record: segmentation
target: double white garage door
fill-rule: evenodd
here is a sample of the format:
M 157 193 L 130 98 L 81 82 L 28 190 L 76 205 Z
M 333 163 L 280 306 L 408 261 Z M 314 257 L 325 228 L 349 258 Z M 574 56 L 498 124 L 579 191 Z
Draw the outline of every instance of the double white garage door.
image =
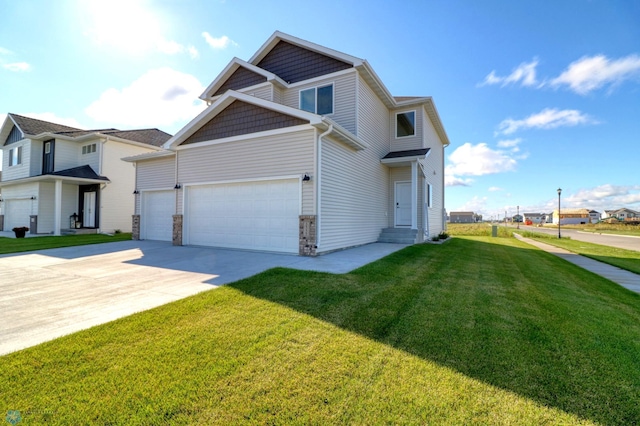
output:
M 190 186 L 185 187 L 183 244 L 295 253 L 298 253 L 298 234 L 300 207 L 300 186 L 299 179 L 271 180 Z M 148 239 L 171 240 L 172 228 L 171 214 L 175 211 L 175 195 L 172 190 L 143 193 L 143 211 L 142 238 Z

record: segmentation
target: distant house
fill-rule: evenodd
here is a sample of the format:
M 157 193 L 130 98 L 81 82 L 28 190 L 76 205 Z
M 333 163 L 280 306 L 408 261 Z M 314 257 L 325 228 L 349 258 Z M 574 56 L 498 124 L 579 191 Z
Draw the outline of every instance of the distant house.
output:
M 590 209 L 589 214 L 591 221 L 591 223 L 596 223 L 600 221 L 601 219 L 601 213 L 597 211 L 593 210 L 591 210 Z
M 76 214 L 77 218 L 74 228 L 87 228 L 94 232 L 131 231 L 132 202 L 135 185 L 135 168 L 119 159 L 123 157 L 159 151 L 162 144 L 172 136 L 156 129 L 131 130 L 123 131 L 116 129 L 84 130 L 9 113 L 0 130 L 0 147 L 3 153 L 2 167 L 3 171 L 0 180 L 0 230 L 9 231 L 14 227 L 28 226 L 31 233 L 40 233 L 60 235 L 62 230 L 72 228 L 70 217 Z
M 606 210 L 602 216 L 602 220 L 611 218 L 616 219 L 620 221 L 640 221 L 640 212 L 631 209 L 625 208 L 621 208 L 616 210 Z
M 523 213 L 525 223 L 526 222 L 531 220 L 532 224 L 536 224 L 545 223 L 547 215 L 548 214 L 542 213 Z
M 449 219 L 450 223 L 475 223 L 477 220 L 477 215 L 473 212 L 451 212 L 449 216 L 450 220 Z
M 557 225 L 560 221 L 560 224 L 585 224 L 590 223 L 590 213 L 588 209 L 561 209 L 559 217 L 557 208 L 553 213 L 553 223 Z

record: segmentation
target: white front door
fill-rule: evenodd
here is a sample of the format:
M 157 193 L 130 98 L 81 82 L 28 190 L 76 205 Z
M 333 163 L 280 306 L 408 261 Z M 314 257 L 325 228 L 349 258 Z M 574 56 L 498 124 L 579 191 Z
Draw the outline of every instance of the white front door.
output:
M 395 182 L 395 226 L 411 226 L 411 182 Z
M 84 192 L 84 200 L 83 227 L 95 227 L 95 212 L 96 196 L 96 192 Z

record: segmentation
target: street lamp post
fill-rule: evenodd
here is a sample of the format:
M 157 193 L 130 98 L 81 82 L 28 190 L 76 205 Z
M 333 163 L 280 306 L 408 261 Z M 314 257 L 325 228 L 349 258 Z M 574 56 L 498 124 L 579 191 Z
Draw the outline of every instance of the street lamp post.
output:
M 562 189 L 560 188 L 557 189 L 558 197 L 558 238 L 561 239 L 561 214 L 560 216 L 561 208 L 560 200 Z
M 521 229 L 519 227 L 520 221 L 519 208 L 519 204 L 517 207 L 517 229 Z

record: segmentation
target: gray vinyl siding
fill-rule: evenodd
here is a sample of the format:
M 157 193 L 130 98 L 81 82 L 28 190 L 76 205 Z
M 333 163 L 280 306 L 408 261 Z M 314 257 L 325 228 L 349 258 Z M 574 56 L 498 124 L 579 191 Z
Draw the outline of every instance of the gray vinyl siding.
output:
M 31 150 L 30 159 L 30 176 L 36 176 L 42 174 L 43 150 L 43 141 L 32 140 L 30 146 L 30 152 Z M 23 150 L 23 156 L 24 154 L 24 148 Z M 55 150 L 54 153 L 55 156 Z M 24 162 L 24 156 L 23 159 Z
M 265 100 L 272 101 L 273 95 L 272 90 L 273 86 L 269 83 L 265 83 L 259 87 L 249 90 L 243 90 L 241 91 L 247 94 Z
M 272 101 L 280 104 L 284 104 L 284 90 L 278 87 L 272 85 Z
M 357 135 L 356 118 L 356 87 L 357 73 L 356 70 L 324 79 L 316 80 L 311 83 L 299 85 L 284 91 L 284 104 L 291 107 L 299 109 L 299 91 L 313 87 L 322 86 L 333 83 L 334 85 L 334 113 L 327 116 L 352 133 Z
M 390 129 L 389 135 L 391 143 L 391 151 L 400 151 L 424 148 L 422 135 L 423 133 L 424 109 L 420 106 L 413 107 L 410 107 L 393 110 L 389 113 Z M 408 136 L 400 138 L 396 138 L 396 114 L 410 111 L 415 111 L 415 136 Z
M 54 210 L 55 198 L 55 184 L 52 182 L 41 182 L 39 185 L 39 194 L 37 200 L 38 206 L 37 210 L 38 220 L 38 225 L 37 229 L 38 233 L 50 233 L 54 231 L 54 218 L 55 214 Z M 65 220 L 61 225 L 61 229 L 69 228 L 69 215 L 67 215 Z M 61 220 L 65 217 L 61 216 Z M 76 199 L 76 205 L 77 203 L 77 197 Z
M 183 185 L 219 182 L 224 181 L 244 180 L 295 175 L 314 174 L 315 129 L 308 127 L 302 130 L 257 138 L 248 138 L 232 142 L 182 149 L 178 153 L 178 181 Z M 302 185 L 302 214 L 315 214 L 314 185 L 310 182 Z M 179 211 L 182 210 L 182 197 L 179 195 Z
M 69 169 L 80 165 L 89 164 L 85 159 L 80 157 L 79 151 L 84 144 L 80 145 L 76 142 L 57 139 L 56 141 L 54 167 L 54 171 L 59 171 Z
M 3 150 L 3 157 L 2 161 L 3 165 L 2 170 L 2 181 L 7 181 L 29 177 L 30 175 L 31 151 L 31 146 L 32 140 L 26 139 L 21 142 L 15 142 Z M 10 150 L 22 146 L 22 153 L 21 164 L 9 167 L 9 156 Z
M 380 159 L 389 152 L 388 133 L 388 110 L 367 84 L 361 78 L 356 85 L 358 102 L 358 121 L 357 132 L 360 138 L 370 145 L 366 150 L 356 151 L 340 143 L 327 138 L 323 139 L 321 150 L 321 208 L 319 252 L 323 252 L 377 241 L 381 230 L 387 226 L 389 212 L 387 206 L 389 194 L 388 184 L 389 178 L 389 169 L 380 163 Z M 349 108 L 355 112 L 354 103 Z M 354 92 L 352 103 L 357 97 Z
M 139 191 L 165 189 L 173 189 L 175 185 L 175 156 L 146 160 L 136 162 L 136 189 Z M 140 207 L 141 195 L 135 195 L 135 213 L 140 215 Z
M 445 216 L 444 209 L 445 203 L 444 196 L 445 198 L 444 175 L 444 147 L 433 130 L 433 127 L 430 127 L 433 133 L 429 136 L 430 132 L 425 132 L 426 137 L 425 142 L 429 148 L 431 148 L 429 155 L 425 161 L 426 182 L 431 184 L 433 192 L 432 199 L 432 207 L 428 209 L 430 229 L 429 236 L 436 235 L 445 229 Z M 426 125 L 424 129 L 428 129 Z

